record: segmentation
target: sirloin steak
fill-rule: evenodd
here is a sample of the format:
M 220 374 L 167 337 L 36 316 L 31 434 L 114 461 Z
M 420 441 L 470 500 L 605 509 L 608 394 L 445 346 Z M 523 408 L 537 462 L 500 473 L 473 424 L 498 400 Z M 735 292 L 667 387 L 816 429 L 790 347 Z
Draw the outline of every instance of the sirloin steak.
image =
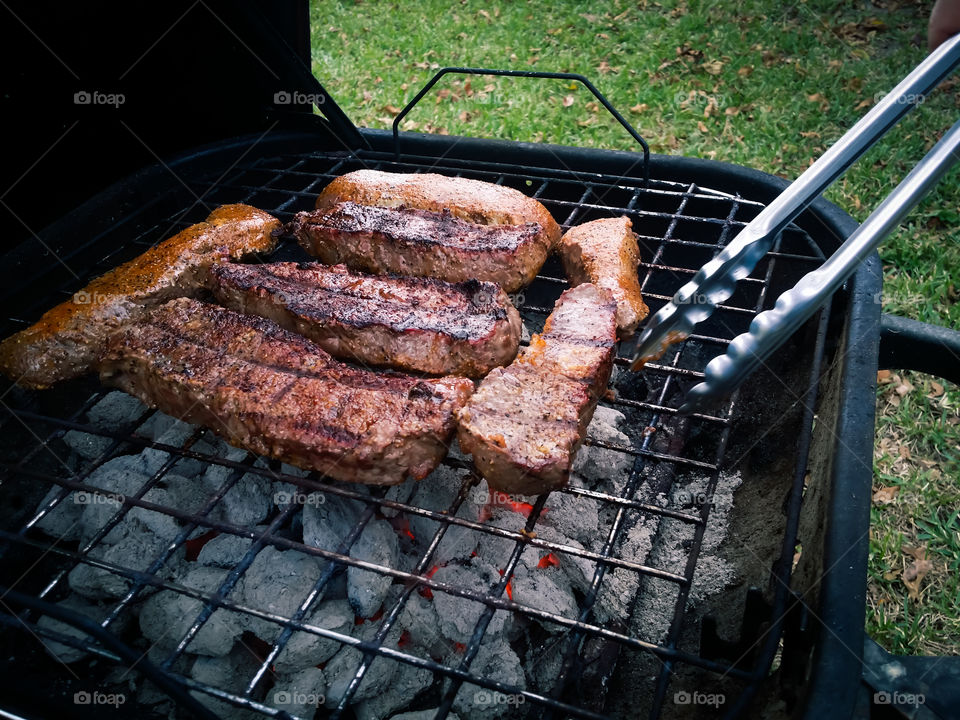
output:
M 430 278 L 367 275 L 351 271 L 344 265 L 327 266 L 317 263 L 280 263 L 249 265 L 231 263 L 213 266 L 210 271 L 210 287 L 218 301 L 235 310 L 267 317 L 281 326 L 310 338 L 333 356 L 371 365 L 386 366 L 427 373 L 481 377 L 494 367 L 510 363 L 517 354 L 521 333 L 521 318 L 504 292 L 496 284 L 474 281 L 450 283 Z
M 136 325 L 127 325 L 111 337 L 100 366 L 102 381 L 125 391 L 173 416 L 208 427 L 231 443 L 308 470 L 316 470 L 338 480 L 383 485 L 401 483 L 408 475 L 420 479 L 430 473 L 446 454 L 454 426 L 454 415 L 474 391 L 472 382 L 464 378 L 421 379 L 394 373 L 379 373 L 353 368 L 334 360 L 316 344 L 269 321 L 183 297 L 149 311 Z

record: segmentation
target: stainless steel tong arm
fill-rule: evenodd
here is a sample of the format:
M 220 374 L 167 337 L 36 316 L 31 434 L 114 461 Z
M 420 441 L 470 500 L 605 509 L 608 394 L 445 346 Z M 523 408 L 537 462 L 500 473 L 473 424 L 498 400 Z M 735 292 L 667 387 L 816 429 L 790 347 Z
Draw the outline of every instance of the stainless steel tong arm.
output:
M 805 275 L 794 287 L 780 295 L 773 309 L 758 314 L 751 323 L 749 331 L 734 338 L 724 355 L 714 358 L 706 367 L 704 381 L 690 390 L 680 412 L 685 413 L 696 411 L 713 400 L 731 392 L 762 362 L 767 358 L 822 306 L 890 232 L 897 228 L 905 217 L 920 200 L 960 158 L 960 121 L 958 121 L 904 179 L 821 267 Z
M 646 362 L 659 357 L 669 345 L 688 337 L 695 325 L 709 317 L 718 306 L 733 294 L 737 281 L 749 275 L 760 261 L 771 249 L 779 233 L 842 173 L 960 64 L 960 35 L 956 35 L 934 51 L 834 144 L 795 181 L 747 225 L 737 235 L 718 255 L 703 266 L 648 323 L 642 332 L 623 342 L 622 351 L 632 359 L 631 368 L 637 370 Z

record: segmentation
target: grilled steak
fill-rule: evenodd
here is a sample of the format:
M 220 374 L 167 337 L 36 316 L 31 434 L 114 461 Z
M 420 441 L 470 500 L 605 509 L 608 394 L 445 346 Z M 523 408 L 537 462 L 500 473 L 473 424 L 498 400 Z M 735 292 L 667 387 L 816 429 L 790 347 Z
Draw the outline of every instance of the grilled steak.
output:
M 574 285 L 590 282 L 610 291 L 617 303 L 617 324 L 621 335 L 630 335 L 647 315 L 648 310 L 641 296 L 638 275 L 639 249 L 636 236 L 631 230 L 632 224 L 628 217 L 598 219 L 572 228 L 561 238 L 560 251 L 567 276 Z
M 566 485 L 574 456 L 583 439 L 599 398 L 605 390 L 612 368 L 616 331 L 616 305 L 609 292 L 588 283 L 566 291 L 561 295 L 541 334 L 536 335 L 510 366 L 492 370 L 467 404 L 458 413 L 458 438 L 462 450 L 473 455 L 474 464 L 493 489 L 530 495 L 544 492 Z
M 111 337 L 100 366 L 102 382 L 122 389 L 169 414 L 207 426 L 233 444 L 339 480 L 386 485 L 402 482 L 408 475 L 419 479 L 430 473 L 445 455 L 454 424 L 454 413 L 468 398 L 474 386 L 467 378 L 418 379 L 394 373 L 375 373 L 350 367 L 336 361 L 314 343 L 269 321 L 182 297 L 149 311 L 136 325 L 127 325 Z
M 547 257 L 550 247 L 540 225 L 533 223 L 522 225 L 482 225 L 459 219 L 447 211 L 433 211 L 404 208 L 387 208 L 343 202 L 315 211 L 298 213 L 287 228 L 305 250 L 328 264 L 343 263 L 352 268 L 369 272 L 431 277 L 457 282 L 473 279 L 498 283 L 506 292 L 512 292 L 530 283 Z
M 483 377 L 491 368 L 511 362 L 517 354 L 521 332 L 521 318 L 503 291 L 494 284 L 475 281 L 454 284 L 433 279 L 367 275 L 353 272 L 342 265 L 328 266 L 315 263 L 282 263 L 251 265 L 224 263 L 210 268 L 210 288 L 221 303 L 236 310 L 260 315 L 311 339 L 332 355 L 373 365 L 383 365 L 434 374 L 450 374 Z
M 336 178 L 320 194 L 316 203 L 316 209 L 325 209 L 344 202 L 389 208 L 406 208 L 423 210 L 439 213 L 447 211 L 455 217 L 475 224 L 486 225 L 520 225 L 535 223 L 541 226 L 547 246 L 551 249 L 560 238 L 561 231 L 547 209 L 539 202 L 512 188 L 472 179 L 449 177 L 432 173 L 414 174 L 394 173 L 371 170 L 358 170 Z
M 203 288 L 207 269 L 211 264 L 229 258 L 240 258 L 252 253 L 272 251 L 275 241 L 272 232 L 280 228 L 280 223 L 267 213 L 245 205 L 227 205 L 217 209 L 203 222 L 191 226 L 121 266 L 94 280 L 72 298 L 46 312 L 36 324 L 6 339 L 0 346 L 0 371 L 23 386 L 41 388 L 91 372 L 110 332 L 122 325 L 136 320 L 149 308 L 175 297 L 195 294 Z

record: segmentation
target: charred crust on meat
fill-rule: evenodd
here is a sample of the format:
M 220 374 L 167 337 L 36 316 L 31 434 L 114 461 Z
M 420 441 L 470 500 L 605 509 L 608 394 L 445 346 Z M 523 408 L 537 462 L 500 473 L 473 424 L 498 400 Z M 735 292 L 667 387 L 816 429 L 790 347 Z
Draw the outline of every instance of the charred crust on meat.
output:
M 163 241 L 132 260 L 91 281 L 80 293 L 90 297 L 90 302 L 67 301 L 49 310 L 33 325 L 0 343 L 0 370 L 23 386 L 41 388 L 93 371 L 110 334 L 127 324 L 136 323 L 147 310 L 173 297 L 201 295 L 206 269 L 215 263 L 271 251 L 275 244 L 274 231 L 281 223 L 267 213 L 247 205 L 223 205 L 210 213 L 206 220 L 186 228 L 176 235 Z
M 437 399 L 437 394 L 429 386 L 421 382 L 416 384 L 409 389 L 408 396 L 411 399 Z
M 148 404 L 187 421 L 204 424 L 234 444 L 340 480 L 384 484 L 400 483 L 408 474 L 418 478 L 433 469 L 445 453 L 454 425 L 454 414 L 473 390 L 472 382 L 464 378 L 418 379 L 394 373 L 375 373 L 337 363 L 314 344 L 268 321 L 192 300 L 175 300 L 147 313 L 140 324 L 124 328 L 110 338 L 102 363 L 102 380 L 130 392 Z
M 376 276 L 350 270 L 344 265 L 327 266 L 317 263 L 276 263 L 256 265 L 230 264 L 210 271 L 209 288 L 220 303 L 240 311 L 264 316 L 288 329 L 306 335 L 336 356 L 370 365 L 391 366 L 434 374 L 463 374 L 480 377 L 495 366 L 511 362 L 519 346 L 521 324 L 517 311 L 496 284 L 474 280 L 455 284 L 432 278 L 413 278 L 394 275 Z

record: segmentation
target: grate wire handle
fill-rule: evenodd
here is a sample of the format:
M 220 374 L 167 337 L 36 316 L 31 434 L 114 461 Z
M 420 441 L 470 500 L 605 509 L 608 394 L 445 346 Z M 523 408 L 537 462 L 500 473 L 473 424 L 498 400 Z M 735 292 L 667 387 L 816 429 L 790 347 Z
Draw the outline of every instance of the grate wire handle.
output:
M 409 101 L 395 118 L 392 125 L 395 158 L 399 160 L 400 155 L 399 142 L 399 125 L 404 118 L 434 86 L 442 77 L 449 74 L 486 75 L 509 77 L 570 80 L 583 84 L 604 107 L 633 138 L 641 146 L 643 154 L 643 178 L 644 186 L 648 185 L 649 177 L 650 153 L 648 144 L 636 130 L 597 88 L 583 75 L 572 73 L 511 70 L 466 67 L 445 67 L 440 69 L 426 85 Z

